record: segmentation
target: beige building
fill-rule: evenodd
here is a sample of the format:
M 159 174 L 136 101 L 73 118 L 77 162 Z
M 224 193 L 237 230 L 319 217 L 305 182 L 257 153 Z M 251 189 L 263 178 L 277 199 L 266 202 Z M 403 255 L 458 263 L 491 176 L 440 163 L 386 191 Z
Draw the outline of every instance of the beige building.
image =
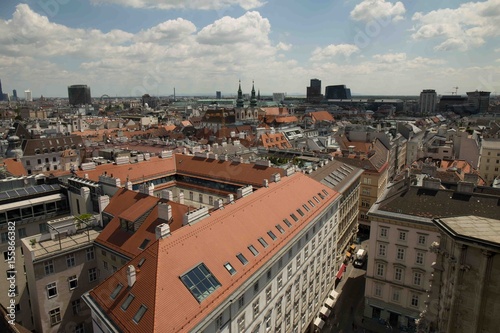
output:
M 479 172 L 481 176 L 486 182 L 489 186 L 496 177 L 500 176 L 500 139 L 483 139 L 481 143 L 479 162 Z
M 439 229 L 440 240 L 432 245 L 430 250 L 437 254 L 429 292 L 429 301 L 420 321 L 419 326 L 420 331 L 442 333 L 448 332 L 465 333 L 498 332 L 500 325 L 500 279 L 500 214 L 495 219 L 475 216 L 465 216 L 434 219 L 435 224 Z
M 82 333 L 91 331 L 90 312 L 80 298 L 83 293 L 96 286 L 99 280 L 99 272 L 97 266 L 95 251 L 93 243 L 100 231 L 96 226 L 96 221 L 84 222 L 70 216 L 48 222 L 49 233 L 35 235 L 22 240 L 27 280 L 35 330 L 42 333 L 59 332 L 67 332 Z

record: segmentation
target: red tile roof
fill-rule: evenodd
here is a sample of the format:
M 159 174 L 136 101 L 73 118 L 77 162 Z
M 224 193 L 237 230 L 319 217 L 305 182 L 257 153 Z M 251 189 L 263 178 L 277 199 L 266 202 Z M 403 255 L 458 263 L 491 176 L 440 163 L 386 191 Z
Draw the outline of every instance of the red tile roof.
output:
M 334 120 L 334 118 L 329 112 L 325 111 L 317 111 L 315 112 L 311 112 L 310 114 L 312 118 L 316 121 L 324 121 L 333 122 Z
M 26 176 L 27 172 L 22 163 L 20 160 L 12 158 L 7 158 L 3 160 L 3 162 L 7 171 L 8 172 L 14 176 Z
M 126 265 L 90 292 L 90 296 L 117 326 L 124 332 L 186 332 L 190 330 L 239 288 L 268 261 L 272 258 L 315 218 L 325 210 L 340 194 L 300 173 L 284 178 L 278 183 L 271 183 L 268 188 L 262 188 L 230 205 L 226 205 L 223 210 L 212 212 L 211 216 L 193 225 L 184 227 L 172 233 L 172 235 L 156 242 L 129 263 L 137 267 L 140 260 L 145 259 L 137 274 L 137 280 L 131 288 L 127 287 Z M 222 285 L 200 303 L 184 285 L 179 277 L 202 262 Z M 328 195 L 301 217 L 295 210 L 323 191 L 327 191 Z M 139 324 L 134 323 L 132 318 L 143 303 L 148 308 Z M 295 213 L 300 220 L 288 228 L 282 221 L 284 217 L 291 221 L 289 213 Z M 120 306 L 131 292 L 135 297 L 127 311 L 123 311 Z M 125 286 L 114 301 L 109 297 L 119 282 Z M 243 266 L 235 256 L 241 251 L 249 262 Z M 223 266 L 227 261 L 237 270 L 233 276 Z M 260 253 L 254 257 L 247 248 L 252 243 Z M 270 246 L 263 248 L 258 242 L 259 237 L 266 238 Z M 272 229 L 278 238 L 273 242 L 266 233 Z M 275 229 L 278 222 L 286 230 L 283 235 Z M 287 198 L 286 204 L 276 204 L 283 203 L 283 197 Z

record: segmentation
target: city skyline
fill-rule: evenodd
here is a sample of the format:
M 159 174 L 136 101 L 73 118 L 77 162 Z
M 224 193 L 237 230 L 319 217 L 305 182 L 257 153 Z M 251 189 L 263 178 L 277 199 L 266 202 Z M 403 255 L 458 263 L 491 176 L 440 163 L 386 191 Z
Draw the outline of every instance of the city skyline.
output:
M 177 95 L 212 94 L 220 90 L 223 96 L 235 96 L 239 79 L 244 93 L 250 93 L 253 81 L 262 94 L 277 92 L 305 95 L 310 79 L 319 78 L 324 86 L 346 84 L 354 95 L 417 95 L 424 89 L 435 89 L 438 95 L 451 94 L 457 86 L 459 94 L 476 90 L 490 91 L 494 96 L 500 89 L 500 42 L 500 0 L 469 2 L 450 0 L 437 4 L 424 2 L 373 0 L 316 1 L 313 5 L 304 1 L 221 0 L 217 1 L 94 0 L 77 2 L 73 1 L 52 0 L 19 2 L 7 1 L 0 4 L 0 70 L 4 91 L 32 89 L 33 97 L 66 97 L 68 85 L 85 84 L 91 86 L 94 98 L 106 94 L 110 96 L 171 95 L 176 87 Z

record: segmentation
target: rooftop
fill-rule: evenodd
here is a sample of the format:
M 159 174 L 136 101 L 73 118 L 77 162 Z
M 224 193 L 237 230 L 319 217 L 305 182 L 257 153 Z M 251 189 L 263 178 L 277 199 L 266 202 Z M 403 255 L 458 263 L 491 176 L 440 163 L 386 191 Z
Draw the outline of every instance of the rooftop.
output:
M 472 215 L 453 217 L 437 219 L 435 222 L 438 226 L 446 230 L 450 234 L 455 237 L 461 237 L 470 238 L 469 241 L 476 241 L 483 242 L 495 245 L 496 247 L 500 247 L 500 223 L 499 216 L 497 213 L 497 218 L 495 219 L 476 216 Z

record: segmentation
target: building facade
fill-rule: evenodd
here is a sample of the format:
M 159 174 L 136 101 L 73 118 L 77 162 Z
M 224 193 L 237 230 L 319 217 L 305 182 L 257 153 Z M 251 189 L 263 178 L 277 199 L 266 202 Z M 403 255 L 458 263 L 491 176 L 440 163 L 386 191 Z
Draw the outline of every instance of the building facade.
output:
M 68 86 L 68 92 L 69 104 L 73 106 L 91 104 L 91 94 L 90 89 L 91 88 L 86 85 L 70 85 L 72 86 Z
M 496 139 L 483 139 L 480 145 L 479 162 L 479 172 L 481 176 L 486 182 L 490 186 L 496 177 L 500 176 L 500 140 Z
M 438 103 L 436 91 L 432 89 L 425 89 L 420 93 L 419 106 L 419 112 L 422 116 L 423 115 L 435 114 L 436 112 L 437 103 Z

